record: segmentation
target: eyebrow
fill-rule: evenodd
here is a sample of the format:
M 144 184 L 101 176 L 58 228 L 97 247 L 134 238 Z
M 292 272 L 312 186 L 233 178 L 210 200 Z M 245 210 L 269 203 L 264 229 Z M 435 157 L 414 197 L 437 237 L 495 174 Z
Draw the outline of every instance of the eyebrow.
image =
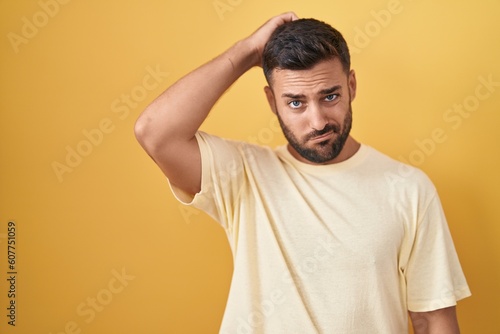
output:
M 321 90 L 320 93 L 322 95 L 326 95 L 334 93 L 342 89 L 341 85 L 337 85 L 326 89 Z
M 331 94 L 341 89 L 341 85 L 337 85 L 332 87 L 324 89 L 320 91 L 319 90 L 319 95 L 326 95 Z M 306 95 L 302 94 L 284 93 L 280 96 L 283 98 L 285 98 L 300 99 L 305 98 L 305 96 Z

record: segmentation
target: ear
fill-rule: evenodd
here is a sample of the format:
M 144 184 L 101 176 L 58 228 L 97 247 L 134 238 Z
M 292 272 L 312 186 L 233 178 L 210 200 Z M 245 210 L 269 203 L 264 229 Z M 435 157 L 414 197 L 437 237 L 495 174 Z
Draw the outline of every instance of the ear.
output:
M 272 90 L 269 86 L 265 86 L 264 89 L 267 99 L 268 102 L 273 113 L 276 114 L 277 114 L 276 106 L 276 102 L 274 96 L 274 94 Z
M 356 90 L 357 86 L 356 79 L 355 71 L 354 70 L 350 70 L 349 76 L 348 79 L 348 83 L 350 94 L 351 100 L 355 100 L 354 99 L 356 96 Z

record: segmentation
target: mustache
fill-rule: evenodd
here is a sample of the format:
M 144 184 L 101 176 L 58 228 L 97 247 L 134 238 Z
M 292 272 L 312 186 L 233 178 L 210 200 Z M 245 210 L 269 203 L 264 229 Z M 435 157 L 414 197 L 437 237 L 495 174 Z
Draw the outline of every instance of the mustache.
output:
M 322 130 L 317 130 L 313 131 L 306 136 L 305 139 L 307 141 L 331 132 L 335 133 L 340 134 L 341 129 L 339 125 L 333 124 L 329 124 L 328 122 Z

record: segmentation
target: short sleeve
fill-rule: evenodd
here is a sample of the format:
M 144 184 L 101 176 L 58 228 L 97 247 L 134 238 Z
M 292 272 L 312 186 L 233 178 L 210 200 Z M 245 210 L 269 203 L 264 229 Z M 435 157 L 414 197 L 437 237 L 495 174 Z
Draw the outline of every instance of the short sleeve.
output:
M 170 184 L 174 196 L 183 204 L 195 207 L 204 211 L 221 224 L 224 228 L 228 228 L 236 209 L 235 205 L 245 182 L 244 164 L 240 144 L 236 141 L 228 140 L 202 132 L 198 132 L 196 136 L 201 156 L 202 173 L 201 182 L 201 190 L 193 197 L 187 194 L 181 190 Z
M 418 223 L 414 242 L 406 270 L 407 292 L 408 310 L 415 312 L 426 312 L 456 305 L 457 301 L 471 295 L 470 291 L 461 267 L 438 195 L 435 193 L 425 209 Z

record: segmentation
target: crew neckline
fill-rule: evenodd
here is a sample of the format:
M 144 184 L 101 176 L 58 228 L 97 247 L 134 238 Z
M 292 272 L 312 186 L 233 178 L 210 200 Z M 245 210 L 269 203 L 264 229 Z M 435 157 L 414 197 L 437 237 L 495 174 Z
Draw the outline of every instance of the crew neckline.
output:
M 310 164 L 300 161 L 293 156 L 289 151 L 286 144 L 277 147 L 276 151 L 281 160 L 283 160 L 294 166 L 296 168 L 300 170 L 311 174 L 326 173 L 330 173 L 333 171 L 341 171 L 353 168 L 363 162 L 370 151 L 370 147 L 366 145 L 361 143 L 359 149 L 349 158 L 343 161 L 335 163 L 323 165 L 316 165 Z

